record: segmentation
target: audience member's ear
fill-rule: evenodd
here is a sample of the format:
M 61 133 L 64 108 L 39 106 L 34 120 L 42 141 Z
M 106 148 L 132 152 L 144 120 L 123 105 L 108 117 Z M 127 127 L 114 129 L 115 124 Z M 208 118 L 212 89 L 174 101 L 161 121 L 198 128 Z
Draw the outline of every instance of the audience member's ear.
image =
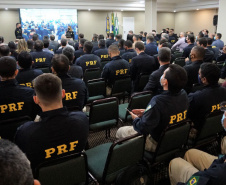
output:
M 33 101 L 34 99 L 35 104 L 39 104 L 40 103 L 38 97 L 37 96 L 33 96 Z
M 66 90 L 62 89 L 62 100 L 65 96 L 65 91 Z
M 51 67 L 52 73 L 55 74 L 56 74 L 56 73 L 53 67 Z
M 32 66 L 34 63 L 34 61 L 32 61 Z
M 41 185 L 39 181 L 38 180 L 34 180 L 34 185 Z
M 70 70 L 70 66 L 69 64 L 69 69 L 67 70 Z
M 14 74 L 16 77 L 19 71 L 17 68 Z

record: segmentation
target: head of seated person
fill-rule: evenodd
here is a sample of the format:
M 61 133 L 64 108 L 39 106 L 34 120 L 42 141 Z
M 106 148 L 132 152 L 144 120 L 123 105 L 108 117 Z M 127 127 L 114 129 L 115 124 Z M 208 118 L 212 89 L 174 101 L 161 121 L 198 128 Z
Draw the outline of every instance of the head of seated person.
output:
M 205 49 L 203 47 L 199 46 L 194 46 L 196 47 L 193 47 L 190 53 L 190 57 L 192 62 L 197 61 L 203 61 L 205 54 Z
M 110 33 L 109 35 L 109 39 L 114 40 L 114 33 Z
M 1 139 L 0 142 L 0 168 L 1 180 L 0 184 L 3 185 L 9 184 L 12 185 L 40 185 L 39 181 L 33 179 L 32 171 L 30 165 L 30 163 L 25 154 L 13 143 L 7 140 Z
M 49 46 L 49 39 L 43 39 L 44 48 L 48 48 Z
M 32 57 L 30 53 L 26 51 L 22 51 L 18 56 L 18 65 L 23 69 L 30 69 L 32 65 Z
M 52 67 L 51 67 L 53 74 L 57 74 L 59 77 L 59 75 L 63 75 L 67 74 L 67 73 L 69 69 L 69 60 L 65 55 L 61 54 L 57 55 L 54 55 L 53 59 L 52 60 Z
M 28 49 L 27 42 L 23 39 L 19 39 L 16 52 L 19 53 L 21 53 L 23 51 L 31 51 Z
M 9 56 L 10 54 L 10 49 L 8 45 L 0 45 L 0 57 Z
M 214 86 L 218 84 L 218 81 L 220 77 L 220 70 L 216 64 L 208 63 L 205 63 L 201 64 L 199 71 L 199 76 L 198 74 L 199 80 L 200 83 L 205 85 L 205 86 L 209 85 L 207 86 Z
M 86 39 L 82 38 L 79 40 L 79 48 L 83 48 L 84 46 L 85 41 L 86 43 Z
M 16 61 L 12 58 L 8 56 L 7 56 L 0 58 L 0 73 L 1 81 L 5 81 L 15 79 L 16 75 L 17 77 L 18 71 Z
M 120 49 L 124 49 L 124 45 L 125 41 L 124 39 L 120 39 L 118 45 Z
M 98 41 L 102 39 L 104 39 L 104 35 L 103 34 L 99 34 L 101 35 L 98 35 Z
M 4 37 L 2 36 L 0 36 L 0 44 L 4 43 Z
M 199 38 L 197 41 L 197 45 L 202 47 L 205 48 L 207 47 L 207 38 L 205 37 L 201 37 L 203 38 Z
M 74 55 L 74 51 L 71 47 L 67 46 L 65 47 L 64 47 L 62 52 L 63 54 L 64 55 L 68 58 L 70 66 L 71 65 L 73 64 L 74 57 L 75 59 Z
M 93 47 L 93 46 L 92 42 L 88 41 L 87 40 L 84 44 L 83 49 L 84 53 L 89 54 L 91 54 Z
M 144 42 L 139 41 L 137 43 L 136 41 L 135 47 L 136 53 L 139 54 L 143 52 L 144 52 L 145 47 L 143 43 Z
M 98 43 L 98 47 L 101 48 L 105 48 L 105 40 L 104 39 L 100 39 Z
M 61 40 L 61 46 L 64 47 L 66 46 L 68 42 L 67 39 L 63 38 Z
M 93 42 L 97 42 L 98 36 L 98 35 L 94 33 L 92 39 Z
M 35 34 L 32 36 L 32 39 L 34 42 L 38 40 L 38 36 L 39 35 Z
M 159 49 L 158 58 L 160 65 L 169 64 L 171 59 L 171 50 L 167 47 L 163 47 Z
M 170 48 L 170 45 L 168 41 L 169 40 L 163 39 L 159 41 L 159 47 L 158 45 L 159 48 L 166 47 Z
M 161 78 L 160 77 L 160 82 L 164 90 L 168 90 L 171 93 L 175 94 L 180 92 L 185 86 L 187 82 L 187 74 L 185 70 L 185 69 L 178 65 L 174 64 L 170 64 L 169 66 L 164 72 Z
M 125 50 L 134 49 L 132 48 L 132 44 L 133 44 L 131 40 L 126 40 L 124 44 L 124 45 Z
M 34 48 L 37 52 L 41 52 L 44 46 L 43 42 L 41 40 L 37 40 L 36 42 L 35 40 Z
M 63 107 L 62 98 L 66 97 L 65 96 L 65 91 L 66 90 L 62 89 L 62 82 L 60 78 L 53 74 L 47 73 L 45 74 L 43 74 L 35 78 L 33 82 L 34 84 L 34 90 L 36 94 L 34 97 L 34 102 L 40 106 L 43 112 L 49 111 L 62 108 Z
M 113 44 L 114 45 L 110 45 L 108 49 L 108 51 L 110 58 L 112 58 L 116 56 L 119 56 L 120 54 L 119 47 L 117 45 Z
M 147 44 L 154 42 L 154 36 L 150 35 L 147 37 L 147 42 L 146 40 Z

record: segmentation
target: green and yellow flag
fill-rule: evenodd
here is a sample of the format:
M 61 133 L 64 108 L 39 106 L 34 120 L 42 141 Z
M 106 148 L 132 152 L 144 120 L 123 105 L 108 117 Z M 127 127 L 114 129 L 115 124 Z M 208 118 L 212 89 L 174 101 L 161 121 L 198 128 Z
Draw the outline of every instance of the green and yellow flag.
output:
M 112 30 L 111 28 L 111 33 L 114 33 L 115 28 L 114 17 L 114 13 L 112 11 L 111 18 L 111 26 Z

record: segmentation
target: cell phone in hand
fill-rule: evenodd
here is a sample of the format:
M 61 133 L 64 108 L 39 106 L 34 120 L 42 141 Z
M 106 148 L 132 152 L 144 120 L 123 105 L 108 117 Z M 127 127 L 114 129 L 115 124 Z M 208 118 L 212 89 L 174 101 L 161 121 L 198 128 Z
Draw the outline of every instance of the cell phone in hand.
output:
M 129 112 L 132 112 L 132 109 L 128 108 L 124 108 Z

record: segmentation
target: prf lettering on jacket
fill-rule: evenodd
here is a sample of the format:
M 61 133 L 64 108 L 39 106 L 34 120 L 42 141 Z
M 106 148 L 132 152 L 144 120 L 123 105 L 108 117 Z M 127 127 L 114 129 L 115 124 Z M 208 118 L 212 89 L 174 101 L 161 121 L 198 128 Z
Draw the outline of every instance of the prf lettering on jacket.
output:
M 186 109 L 183 113 L 179 113 L 175 115 L 170 116 L 170 120 L 169 124 L 173 124 L 174 123 L 179 122 L 186 119 L 187 110 Z
M 56 152 L 57 152 L 57 155 L 61 155 L 61 154 L 69 152 L 74 151 L 76 146 L 77 146 L 78 142 L 78 140 L 76 141 L 70 142 L 70 146 L 68 149 L 67 146 L 68 145 L 64 144 L 60 145 L 55 148 L 46 149 L 45 151 L 46 155 L 47 156 L 44 158 L 48 159 L 46 158 L 50 158 L 53 156 L 50 156 Z
M 121 70 L 116 70 L 116 76 L 120 74 L 121 75 L 127 74 L 128 69 L 119 69 Z
M 20 85 L 28 87 L 33 88 L 33 84 L 30 82 L 22 84 L 20 84 Z
M 16 103 L 7 104 L 3 105 L 0 105 L 0 109 L 2 114 L 5 113 L 7 112 L 5 111 L 11 112 L 15 111 L 19 111 L 22 110 L 24 103 L 25 102 L 18 102 Z
M 69 93 L 71 92 L 65 93 L 65 100 L 69 100 L 76 99 L 78 94 L 78 91 L 74 91 L 74 92 Z
M 109 57 L 108 54 L 106 55 L 101 55 L 101 59 L 104 58 L 105 58 L 105 59 Z
M 218 110 L 220 109 L 220 105 L 218 103 L 217 105 L 213 105 L 212 108 L 211 112 L 215 112 L 213 111 Z
M 97 63 L 96 59 L 95 61 L 86 61 L 86 66 L 92 65 L 96 65 Z
M 129 63 L 131 63 L 132 59 L 129 59 Z
M 46 58 L 37 58 L 36 57 L 35 62 L 45 62 L 46 60 Z

